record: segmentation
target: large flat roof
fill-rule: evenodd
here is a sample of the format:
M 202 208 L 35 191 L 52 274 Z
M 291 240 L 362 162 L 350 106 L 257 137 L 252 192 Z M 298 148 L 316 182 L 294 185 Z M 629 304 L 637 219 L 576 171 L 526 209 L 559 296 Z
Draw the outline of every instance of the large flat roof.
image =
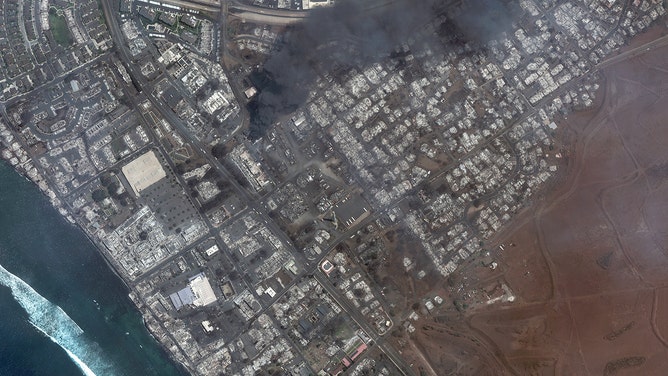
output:
M 202 273 L 192 277 L 189 284 L 191 289 L 194 294 L 195 298 L 193 302 L 194 306 L 205 306 L 212 303 L 216 301 L 217 299 L 213 290 L 206 276 Z
M 176 292 L 172 293 L 169 297 L 174 306 L 177 310 L 186 305 L 193 305 L 199 307 L 208 305 L 216 301 L 217 299 L 213 290 L 207 278 L 204 273 L 199 273 L 189 279 L 189 283 L 186 287 Z
M 174 306 L 178 311 L 181 307 L 185 305 L 192 304 L 196 298 L 189 285 L 181 290 L 177 292 L 173 293 L 169 296 Z
M 166 177 L 166 173 L 152 149 L 126 165 L 122 168 L 122 172 L 129 183 L 134 192 L 137 196 L 145 189 L 162 179 Z

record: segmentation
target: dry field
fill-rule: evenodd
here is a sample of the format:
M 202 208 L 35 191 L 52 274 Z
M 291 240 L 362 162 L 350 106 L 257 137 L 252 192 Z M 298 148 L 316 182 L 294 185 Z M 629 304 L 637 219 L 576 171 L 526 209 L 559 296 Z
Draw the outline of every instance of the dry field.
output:
M 417 332 L 393 340 L 418 371 L 424 374 L 449 375 L 461 374 L 572 375 L 665 375 L 668 356 L 668 64 L 668 46 L 636 53 L 604 69 L 597 105 L 586 111 L 571 114 L 559 123 L 568 151 L 561 181 L 524 213 L 494 242 L 505 245 L 505 250 L 496 249 L 492 254 L 499 266 L 492 273 L 477 260 L 460 268 L 445 298 L 455 299 L 452 286 L 461 285 L 473 289 L 488 285 L 491 280 L 504 281 L 515 294 L 515 302 L 483 305 L 459 313 L 444 306 L 438 314 L 422 312 L 421 319 L 414 323 Z M 638 38 L 624 50 L 630 51 L 668 33 L 664 27 L 657 27 Z M 443 283 L 409 291 L 416 295 L 446 290 L 448 286 Z

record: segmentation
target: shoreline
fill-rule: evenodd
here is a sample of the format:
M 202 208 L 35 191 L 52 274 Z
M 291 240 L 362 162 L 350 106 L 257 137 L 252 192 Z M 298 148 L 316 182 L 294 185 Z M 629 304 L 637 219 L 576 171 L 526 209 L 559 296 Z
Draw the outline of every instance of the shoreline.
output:
M 40 172 L 42 168 L 30 157 L 28 149 L 22 143 L 19 137 L 15 137 L 12 129 L 0 120 L 0 150 L 2 158 L 16 171 L 26 179 L 37 185 L 41 192 L 48 198 L 50 203 L 64 219 L 81 230 L 102 256 L 106 264 L 123 283 L 127 292 L 128 297 L 141 315 L 143 324 L 147 331 L 156 342 L 158 346 L 171 361 L 187 371 L 191 370 L 184 362 L 179 360 L 179 356 L 183 357 L 183 350 L 177 353 L 170 350 L 157 336 L 158 330 L 168 332 L 163 322 L 154 317 L 155 310 L 133 290 L 131 280 L 127 280 L 113 258 L 107 253 L 108 249 L 104 243 L 95 238 L 98 233 L 83 226 L 82 217 L 73 213 L 74 209 L 51 188 L 49 174 Z M 577 164 L 580 156 L 574 155 L 577 144 L 569 145 L 557 138 L 566 151 L 560 167 L 557 174 L 543 184 L 538 195 L 527 201 L 513 216 L 514 223 L 501 230 L 490 239 L 490 243 L 496 243 L 501 237 L 505 237 L 530 221 L 537 215 L 534 211 L 539 213 L 551 205 L 547 198 L 553 198 L 555 190 L 574 179 L 571 175 L 577 168 Z M 585 111 L 590 111 L 600 106 L 600 88 L 594 96 L 594 102 L 583 109 L 569 109 L 568 114 L 558 120 L 559 125 L 566 138 L 573 137 L 572 143 L 580 142 L 580 134 L 571 134 L 564 121 L 570 116 Z M 601 88 L 605 88 L 605 72 L 608 68 L 602 70 L 594 69 L 589 74 Z M 632 47 L 632 40 L 609 57 L 615 57 Z
M 0 118 L 0 158 L 10 167 L 25 179 L 37 186 L 41 194 L 48 199 L 51 205 L 68 224 L 74 227 L 84 235 L 104 261 L 105 265 L 118 279 L 122 284 L 126 293 L 126 297 L 131 301 L 141 318 L 143 326 L 163 354 L 171 360 L 177 370 L 183 374 L 190 374 L 189 368 L 175 357 L 162 343 L 148 324 L 144 313 L 141 309 L 146 304 L 138 304 L 138 298 L 127 281 L 118 271 L 114 265 L 109 259 L 107 254 L 93 236 L 76 221 L 72 215 L 41 173 L 25 149 L 14 136 L 12 132 Z

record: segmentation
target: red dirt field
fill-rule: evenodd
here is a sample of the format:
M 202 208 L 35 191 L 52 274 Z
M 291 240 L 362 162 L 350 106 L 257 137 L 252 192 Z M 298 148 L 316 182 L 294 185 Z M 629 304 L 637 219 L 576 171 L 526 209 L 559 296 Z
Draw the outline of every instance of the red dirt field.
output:
M 604 68 L 597 105 L 586 111 L 572 114 L 559 123 L 568 157 L 562 178 L 544 198 L 522 213 L 492 244 L 504 244 L 504 251 L 497 247 L 489 256 L 499 264 L 493 272 L 478 259 L 461 266 L 446 285 L 445 301 L 463 298 L 463 291 L 480 290 L 494 281 L 506 282 L 515 297 L 515 301 L 475 305 L 471 308 L 455 310 L 446 303 L 437 313 L 422 311 L 414 333 L 395 342 L 414 363 L 422 356 L 427 365 L 414 365 L 425 374 L 448 375 L 470 374 L 511 375 L 667 375 L 668 371 L 668 68 L 668 47 L 660 47 Z M 657 27 L 638 38 L 626 49 L 631 49 L 666 34 L 666 27 Z M 435 291 L 444 291 L 442 285 L 430 287 Z

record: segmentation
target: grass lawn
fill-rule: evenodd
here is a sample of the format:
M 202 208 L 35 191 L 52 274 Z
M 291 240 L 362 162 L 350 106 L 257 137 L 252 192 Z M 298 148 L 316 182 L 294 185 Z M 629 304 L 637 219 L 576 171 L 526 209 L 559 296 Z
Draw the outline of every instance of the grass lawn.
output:
M 71 34 L 69 30 L 64 16 L 57 14 L 55 10 L 51 9 L 49 12 L 49 22 L 51 31 L 55 41 L 60 45 L 66 48 L 70 46 L 73 42 Z

